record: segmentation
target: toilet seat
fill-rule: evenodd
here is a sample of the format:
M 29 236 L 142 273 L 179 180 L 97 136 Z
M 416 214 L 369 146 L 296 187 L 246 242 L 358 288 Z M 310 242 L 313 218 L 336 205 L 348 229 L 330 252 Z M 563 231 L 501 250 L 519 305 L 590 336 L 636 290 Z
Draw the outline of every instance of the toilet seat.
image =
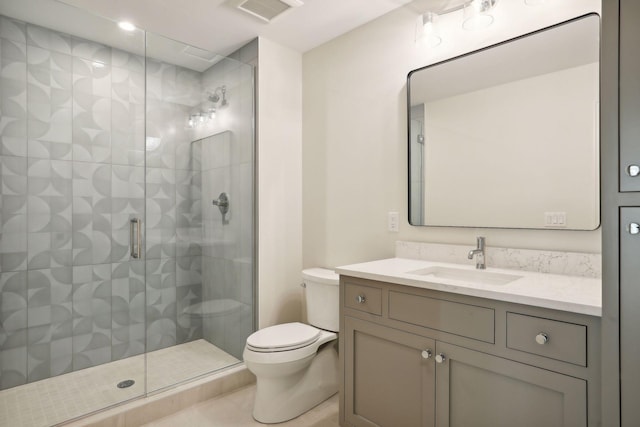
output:
M 257 352 L 280 352 L 293 350 L 308 346 L 317 341 L 321 335 L 321 331 L 315 327 L 297 322 L 281 324 L 262 329 L 250 335 L 247 339 L 247 349 Z

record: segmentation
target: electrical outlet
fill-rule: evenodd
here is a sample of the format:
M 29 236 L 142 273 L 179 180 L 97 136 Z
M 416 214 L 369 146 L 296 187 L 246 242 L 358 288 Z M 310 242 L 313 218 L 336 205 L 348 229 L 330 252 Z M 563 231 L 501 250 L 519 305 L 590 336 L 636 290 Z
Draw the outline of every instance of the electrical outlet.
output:
M 545 220 L 545 227 L 556 228 L 563 228 L 567 226 L 567 221 L 566 212 L 544 212 Z
M 399 216 L 398 212 L 388 212 L 388 231 L 393 232 L 398 232 L 399 230 Z

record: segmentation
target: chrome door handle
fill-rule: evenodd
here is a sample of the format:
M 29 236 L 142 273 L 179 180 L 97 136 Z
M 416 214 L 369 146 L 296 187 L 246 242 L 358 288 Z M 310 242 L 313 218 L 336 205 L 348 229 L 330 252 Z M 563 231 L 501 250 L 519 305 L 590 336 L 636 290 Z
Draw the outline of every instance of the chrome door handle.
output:
M 366 302 L 366 297 L 363 295 L 359 295 L 356 297 L 356 301 L 360 304 L 362 304 Z
M 130 254 L 132 258 L 137 259 L 141 258 L 141 222 L 140 218 L 132 218 L 130 221 Z
M 640 232 L 640 224 L 636 223 L 630 223 L 628 226 L 628 232 L 633 235 L 639 234 Z
M 424 359 L 428 359 L 432 357 L 432 350 L 430 349 L 426 349 L 421 352 L 421 354 Z
M 640 166 L 634 164 L 627 166 L 627 174 L 631 177 L 637 177 L 639 174 L 640 176 Z
M 435 358 L 436 362 L 440 364 L 441 364 L 446 362 L 446 358 L 445 354 L 441 353 L 440 353 L 435 356 Z

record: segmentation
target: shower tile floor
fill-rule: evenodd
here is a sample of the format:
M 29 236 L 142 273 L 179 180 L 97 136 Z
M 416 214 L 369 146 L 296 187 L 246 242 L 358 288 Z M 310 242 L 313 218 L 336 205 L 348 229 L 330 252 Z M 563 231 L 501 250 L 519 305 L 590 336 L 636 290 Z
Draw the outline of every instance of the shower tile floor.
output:
M 145 358 L 143 354 L 125 359 L 0 391 L 0 427 L 46 427 L 88 414 L 143 395 L 145 390 Z M 150 393 L 240 362 L 240 361 L 203 339 L 155 351 L 147 354 L 148 380 L 147 388 Z M 136 383 L 129 388 L 119 389 L 117 383 L 126 379 L 133 379 Z

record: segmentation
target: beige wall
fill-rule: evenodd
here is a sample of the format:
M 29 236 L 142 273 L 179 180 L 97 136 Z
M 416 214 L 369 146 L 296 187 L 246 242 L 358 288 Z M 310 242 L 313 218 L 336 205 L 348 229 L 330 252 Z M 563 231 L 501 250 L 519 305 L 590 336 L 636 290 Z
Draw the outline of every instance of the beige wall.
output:
M 259 328 L 301 319 L 301 310 L 302 230 L 302 138 L 301 134 L 302 118 L 301 110 L 302 92 L 301 70 L 302 62 L 301 54 L 260 37 L 258 59 L 258 180 L 258 292 Z
M 303 225 L 303 263 L 305 267 L 316 266 L 328 267 L 393 256 L 394 243 L 397 239 L 432 242 L 443 242 L 474 245 L 477 234 L 486 236 L 488 245 L 522 248 L 600 252 L 600 231 L 583 232 L 455 228 L 412 227 L 407 222 L 406 76 L 411 70 L 589 12 L 599 10 L 599 2 L 590 0 L 567 0 L 563 9 L 551 6 L 522 8 L 520 1 L 500 2 L 495 24 L 483 32 L 460 32 L 456 23 L 445 32 L 443 44 L 431 52 L 414 42 L 417 14 L 410 7 L 401 8 L 309 52 L 303 56 Z M 401 220 L 399 233 L 387 232 L 387 215 L 388 211 L 399 211 Z M 442 24 L 454 17 L 441 17 Z

